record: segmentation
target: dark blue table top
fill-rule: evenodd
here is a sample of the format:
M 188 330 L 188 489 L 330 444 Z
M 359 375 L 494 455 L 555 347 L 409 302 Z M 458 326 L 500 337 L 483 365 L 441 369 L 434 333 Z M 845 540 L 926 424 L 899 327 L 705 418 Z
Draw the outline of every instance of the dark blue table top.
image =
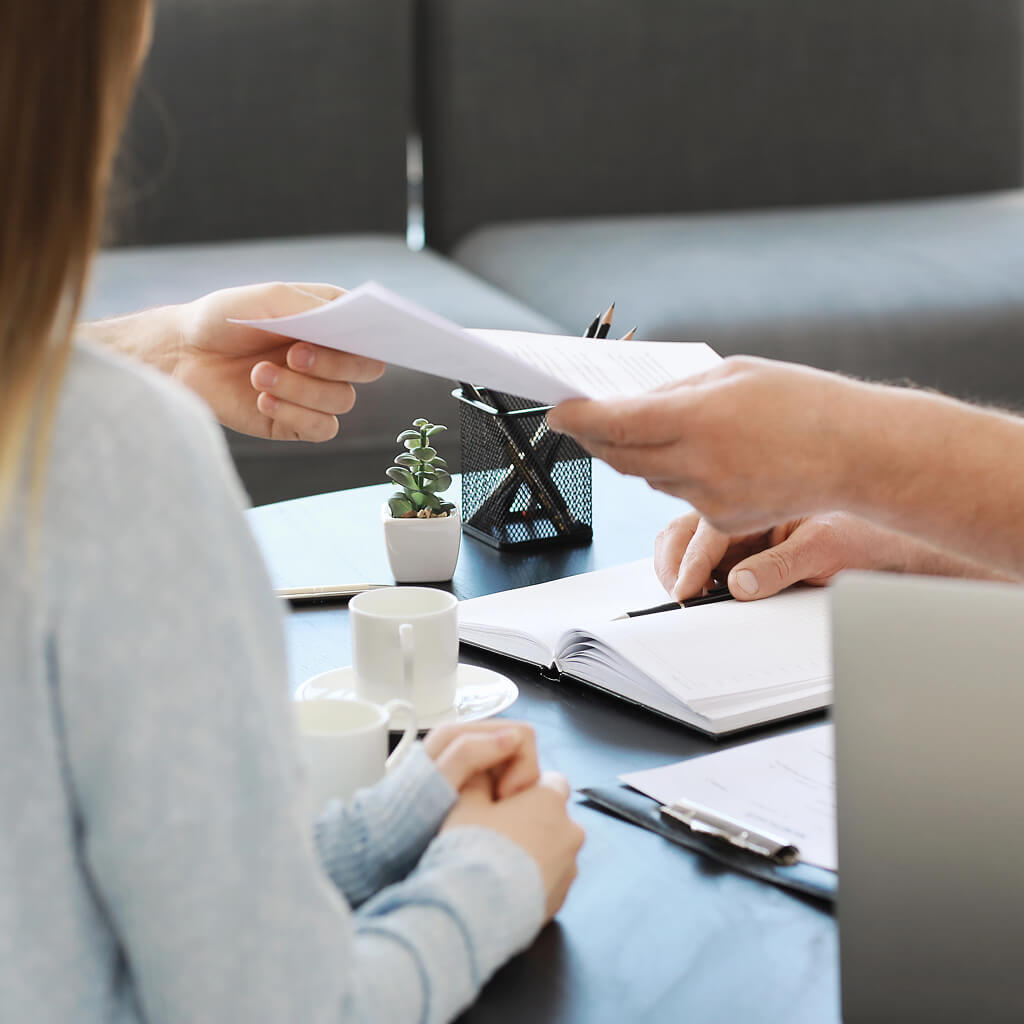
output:
M 564 1024 L 628 1024 L 648 1022 L 828 1024 L 839 1019 L 837 931 L 832 912 L 821 904 L 724 869 L 657 836 L 579 803 L 572 811 L 589 835 L 580 860 L 580 876 L 556 922 L 548 926 L 529 950 L 501 969 L 463 1019 L 468 1022 L 558 1022 Z M 506 714 L 530 722 L 537 731 L 544 766 L 563 772 L 577 788 L 612 780 L 622 772 L 647 768 L 718 748 L 714 740 L 581 685 L 546 680 L 530 667 L 464 647 L 461 660 L 499 670 L 515 679 L 521 696 Z M 390 581 L 379 511 L 391 489 L 382 485 L 284 502 L 251 510 L 250 519 L 277 586 Z M 655 533 L 687 506 L 594 463 L 594 542 L 590 547 L 504 554 L 466 537 L 451 590 L 462 599 L 618 564 L 651 554 Z M 347 609 L 336 605 L 295 610 L 288 619 L 289 666 L 293 689 L 309 676 L 350 662 Z

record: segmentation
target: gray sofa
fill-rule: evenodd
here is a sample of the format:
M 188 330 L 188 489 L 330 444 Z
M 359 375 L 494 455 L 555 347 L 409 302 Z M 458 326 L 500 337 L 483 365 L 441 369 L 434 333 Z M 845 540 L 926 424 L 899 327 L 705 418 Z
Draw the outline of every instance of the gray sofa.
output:
M 720 353 L 754 352 L 882 379 L 904 379 L 989 401 L 1017 403 L 1024 392 L 1024 193 L 1022 186 L 1021 11 L 1015 0 L 613 0 L 220 0 L 162 0 L 142 92 L 125 141 L 112 247 L 100 258 L 87 311 L 93 317 L 193 297 L 213 288 L 260 279 L 330 280 L 348 286 L 372 277 L 466 325 L 575 333 L 613 298 L 622 329 L 637 323 L 644 338 L 708 340 Z M 391 368 L 381 382 L 365 387 L 336 440 L 320 447 L 229 438 L 240 472 L 256 503 L 379 480 L 404 420 L 419 414 L 456 424 L 449 383 Z M 425 251 L 406 246 L 407 138 L 414 129 L 422 136 Z

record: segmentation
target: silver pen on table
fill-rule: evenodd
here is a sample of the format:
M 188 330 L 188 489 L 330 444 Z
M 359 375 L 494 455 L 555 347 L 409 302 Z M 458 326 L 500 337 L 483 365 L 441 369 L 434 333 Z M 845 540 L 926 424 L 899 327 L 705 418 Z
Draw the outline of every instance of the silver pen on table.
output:
M 354 583 L 346 584 L 275 589 L 275 594 L 278 598 L 285 599 L 294 604 L 299 603 L 309 603 L 348 598 L 367 591 L 391 586 L 391 584 Z

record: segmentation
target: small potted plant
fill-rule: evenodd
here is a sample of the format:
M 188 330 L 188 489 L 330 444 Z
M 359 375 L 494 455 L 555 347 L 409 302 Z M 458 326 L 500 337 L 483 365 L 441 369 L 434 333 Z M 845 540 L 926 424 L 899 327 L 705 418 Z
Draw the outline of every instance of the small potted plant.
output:
M 431 423 L 422 417 L 413 421 L 412 428 L 401 432 L 395 440 L 404 447 L 387 471 L 387 476 L 399 489 L 381 510 L 389 562 L 396 582 L 440 582 L 452 579 L 458 558 L 461 536 L 461 520 L 455 505 L 439 497 L 451 486 L 452 480 L 445 461 L 431 444 L 431 439 L 447 429 L 444 425 Z

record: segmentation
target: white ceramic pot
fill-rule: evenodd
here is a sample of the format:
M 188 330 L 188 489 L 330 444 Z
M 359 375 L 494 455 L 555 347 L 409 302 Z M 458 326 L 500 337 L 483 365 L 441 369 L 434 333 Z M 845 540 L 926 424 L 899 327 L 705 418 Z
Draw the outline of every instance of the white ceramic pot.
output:
M 380 509 L 389 563 L 396 582 L 403 583 L 441 582 L 452 579 L 456 566 L 461 542 L 461 518 L 457 508 L 444 517 L 425 519 L 392 517 L 389 508 L 386 504 Z

